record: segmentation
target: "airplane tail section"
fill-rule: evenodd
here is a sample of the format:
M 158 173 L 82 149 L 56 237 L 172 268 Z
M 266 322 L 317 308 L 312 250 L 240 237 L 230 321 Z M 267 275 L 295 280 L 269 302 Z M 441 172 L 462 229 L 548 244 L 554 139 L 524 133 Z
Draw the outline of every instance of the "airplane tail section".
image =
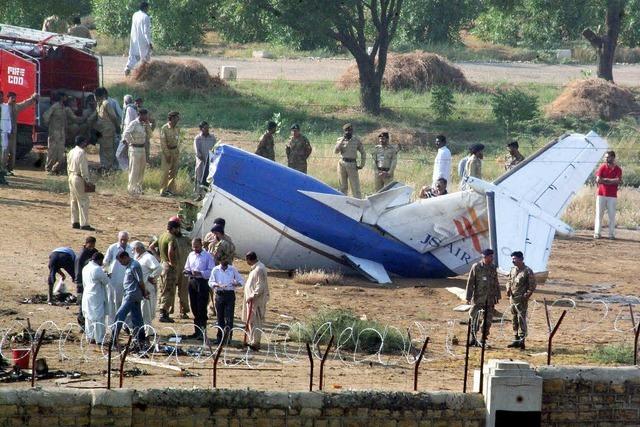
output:
M 581 188 L 602 158 L 608 147 L 607 141 L 591 131 L 588 135 L 576 134 L 569 134 L 551 142 L 491 184 L 469 177 L 471 187 L 481 192 L 495 191 L 495 205 L 497 245 L 497 261 L 501 270 L 508 271 L 511 264 L 510 253 L 518 250 L 524 253 L 526 264 L 536 272 L 545 272 L 555 231 L 569 235 L 573 230 L 559 219 L 572 199 Z

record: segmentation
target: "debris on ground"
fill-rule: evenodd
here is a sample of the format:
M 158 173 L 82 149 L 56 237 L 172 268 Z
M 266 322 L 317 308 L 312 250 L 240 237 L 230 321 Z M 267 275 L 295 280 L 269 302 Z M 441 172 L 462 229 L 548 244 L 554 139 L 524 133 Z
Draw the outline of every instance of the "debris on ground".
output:
M 15 310 L 11 309 L 0 309 L 0 316 L 10 316 L 18 314 L 19 313 Z
M 32 377 L 32 372 L 29 368 L 24 370 L 16 366 L 14 366 L 12 370 L 0 372 L 0 383 L 9 383 L 26 381 L 30 381 Z M 38 381 L 56 378 L 64 378 L 75 379 L 80 378 L 83 374 L 77 371 L 68 371 L 56 370 L 54 371 L 48 371 L 42 374 L 36 374 L 36 378 Z
M 194 60 L 189 60 L 180 62 L 172 61 L 167 61 L 154 60 L 142 64 L 134 70 L 133 79 L 148 88 L 153 90 L 172 89 L 194 90 L 201 91 L 215 89 L 227 85 L 219 76 L 211 76 L 206 68 L 201 62 Z
M 383 79 L 383 86 L 387 89 L 396 91 L 406 89 L 420 92 L 430 90 L 433 86 L 444 85 L 461 90 L 480 90 L 481 88 L 469 82 L 464 75 L 461 69 L 451 63 L 444 57 L 433 53 L 421 51 L 416 51 L 411 53 L 399 54 L 389 54 Z M 359 82 L 359 72 L 356 64 L 352 64 L 340 77 L 337 82 L 337 86 L 343 89 L 357 86 Z
M 70 293 L 61 293 L 54 295 L 54 299 L 51 305 L 65 306 L 68 305 L 77 305 L 77 297 Z M 17 302 L 24 304 L 48 304 L 48 299 L 47 295 L 41 294 L 36 294 Z
M 599 78 L 590 78 L 583 80 L 578 80 L 570 82 L 561 93 L 549 106 L 546 113 L 547 117 L 553 119 L 560 119 L 568 116 L 580 118 L 600 119 L 608 121 L 617 120 L 634 111 L 640 111 L 640 104 L 636 101 L 633 93 L 628 89 Z

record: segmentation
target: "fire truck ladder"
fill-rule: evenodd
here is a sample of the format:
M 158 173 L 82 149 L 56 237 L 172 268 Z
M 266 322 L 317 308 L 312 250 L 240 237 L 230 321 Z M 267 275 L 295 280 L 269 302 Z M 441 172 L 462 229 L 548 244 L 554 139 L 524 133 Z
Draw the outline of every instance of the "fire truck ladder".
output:
M 43 31 L 4 24 L 0 25 L 0 39 L 44 45 L 57 46 L 67 46 L 83 50 L 88 50 L 96 46 L 95 40 Z

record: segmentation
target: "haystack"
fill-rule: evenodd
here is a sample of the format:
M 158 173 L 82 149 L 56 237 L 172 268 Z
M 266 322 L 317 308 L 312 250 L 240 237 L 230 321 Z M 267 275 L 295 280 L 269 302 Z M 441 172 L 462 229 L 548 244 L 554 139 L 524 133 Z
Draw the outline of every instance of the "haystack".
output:
M 160 90 L 175 89 L 192 90 L 199 91 L 212 89 L 226 85 L 218 76 L 211 76 L 203 64 L 195 60 L 190 60 L 182 62 L 170 62 L 154 60 L 147 63 L 141 64 L 134 72 L 133 76 L 135 80 L 150 89 Z
M 580 118 L 600 119 L 609 121 L 619 119 L 631 112 L 640 111 L 640 105 L 636 102 L 633 93 L 629 90 L 602 79 L 596 78 L 590 78 L 585 80 L 579 80 L 569 83 L 558 97 L 547 107 L 546 116 L 552 119 L 558 119 L 568 116 Z
M 436 54 L 420 51 L 404 54 L 390 54 L 387 63 L 383 80 L 383 87 L 392 90 L 410 89 L 419 92 L 428 90 L 435 85 L 447 85 L 462 90 L 472 90 L 477 88 L 467 80 L 461 70 L 452 64 L 445 58 Z M 359 84 L 359 75 L 357 65 L 353 63 L 339 79 L 336 85 L 340 88 L 346 88 L 355 86 Z

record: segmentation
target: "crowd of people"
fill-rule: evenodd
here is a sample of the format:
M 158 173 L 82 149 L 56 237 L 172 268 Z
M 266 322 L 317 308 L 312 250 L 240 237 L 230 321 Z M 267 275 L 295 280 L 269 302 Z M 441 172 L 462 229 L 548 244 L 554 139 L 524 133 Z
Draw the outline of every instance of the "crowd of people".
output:
M 129 233 L 125 231 L 118 232 L 118 241 L 107 247 L 104 254 L 98 251 L 95 236 L 87 237 L 78 255 L 71 247 L 54 248 L 49 257 L 48 299 L 50 304 L 55 304 L 59 296 L 66 293 L 66 286 L 56 286 L 56 282 L 64 282 L 67 273 L 75 284 L 79 305 L 78 320 L 90 343 L 103 345 L 108 327 L 111 331 L 112 343 L 116 347 L 121 330 L 124 326 L 135 338 L 135 345 L 142 350 L 148 345 L 145 326 L 151 326 L 156 319 L 163 323 L 175 323 L 170 314 L 179 311 L 181 319 L 189 319 L 189 312 L 193 315 L 194 333 L 182 338 L 202 340 L 215 344 L 231 342 L 237 289 L 243 288 L 242 319 L 245 324 L 246 344 L 252 351 L 259 351 L 269 292 L 266 268 L 254 252 L 247 253 L 244 258 L 250 268 L 246 281 L 234 265 L 235 249 L 231 238 L 224 233 L 226 221 L 222 218 L 217 218 L 211 231 L 203 238 L 190 239 L 183 235 L 180 218 L 176 216 L 168 221 L 166 230 L 157 240 L 146 245 L 140 241 L 129 242 Z M 209 316 L 217 319 L 217 337 L 211 342 L 206 334 Z M 175 308 L 177 293 L 180 307 Z

